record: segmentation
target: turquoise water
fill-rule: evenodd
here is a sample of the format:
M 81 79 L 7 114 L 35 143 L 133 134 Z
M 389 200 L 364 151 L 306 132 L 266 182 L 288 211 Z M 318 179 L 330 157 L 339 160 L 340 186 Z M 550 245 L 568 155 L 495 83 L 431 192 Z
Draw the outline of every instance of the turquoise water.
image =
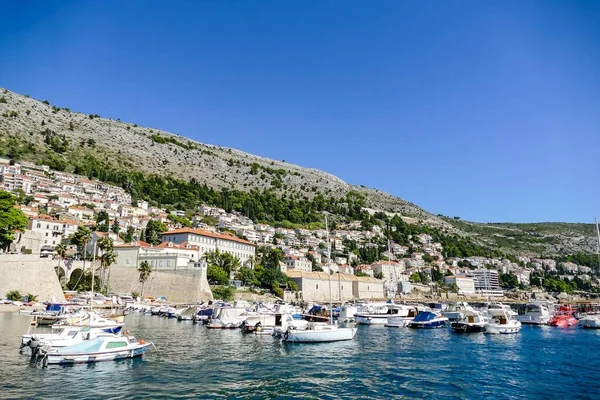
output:
M 209 331 L 202 326 L 146 315 L 127 315 L 126 324 L 136 337 L 154 340 L 158 350 L 150 352 L 142 359 L 63 367 L 51 366 L 45 369 L 29 363 L 29 357 L 18 353 L 20 337 L 27 329 L 28 318 L 12 314 L 0 314 L 0 398 L 21 399 L 93 398 L 128 399 L 156 398 L 167 399 L 192 398 L 300 398 L 326 399 L 349 398 L 499 398 L 559 398 L 600 399 L 600 331 L 588 331 L 575 328 L 525 327 L 518 335 L 492 336 L 480 334 L 460 335 L 445 329 L 427 330 L 398 329 L 381 327 L 360 327 L 355 341 L 324 344 L 284 344 L 269 337 L 243 335 L 238 331 Z

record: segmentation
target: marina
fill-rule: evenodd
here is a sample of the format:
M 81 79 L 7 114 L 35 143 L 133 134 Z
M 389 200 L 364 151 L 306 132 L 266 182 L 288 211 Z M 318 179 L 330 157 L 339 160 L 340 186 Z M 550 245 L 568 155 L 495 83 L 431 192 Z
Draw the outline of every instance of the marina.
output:
M 395 396 L 449 398 L 469 398 L 501 397 L 533 397 L 541 391 L 569 397 L 590 398 L 589 394 L 600 388 L 595 378 L 600 369 L 600 363 L 589 349 L 600 346 L 600 331 L 579 328 L 561 329 L 549 326 L 525 326 L 515 335 L 456 334 L 449 328 L 427 329 L 393 329 L 378 325 L 373 326 L 348 324 L 355 333 L 354 340 L 299 345 L 271 336 L 270 330 L 245 336 L 240 329 L 209 329 L 203 324 L 140 312 L 134 312 L 125 317 L 125 326 L 139 338 L 150 338 L 156 347 L 141 357 L 109 362 L 69 366 L 41 365 L 30 362 L 29 354 L 19 353 L 19 341 L 28 328 L 30 317 L 13 313 L 0 313 L 0 346 L 6 356 L 0 366 L 3 394 L 10 398 L 53 398 L 57 387 L 65 388 L 69 397 L 86 396 L 91 386 L 104 396 L 112 398 L 147 398 L 150 392 L 152 397 L 173 398 L 194 396 L 223 398 L 238 397 L 270 397 L 274 396 L 318 398 L 389 398 Z M 85 346 L 97 346 L 106 336 L 100 335 Z M 50 328 L 40 327 L 38 331 L 51 332 Z M 522 383 L 537 381 L 535 386 Z M 551 374 L 554 379 L 543 379 Z

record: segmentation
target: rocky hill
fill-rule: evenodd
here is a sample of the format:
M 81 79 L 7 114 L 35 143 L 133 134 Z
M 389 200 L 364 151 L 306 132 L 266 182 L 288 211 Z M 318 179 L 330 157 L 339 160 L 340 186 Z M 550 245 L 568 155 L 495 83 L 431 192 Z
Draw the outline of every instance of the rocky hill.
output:
M 479 242 L 513 252 L 525 251 L 531 254 L 545 251 L 549 253 L 583 251 L 593 251 L 593 238 L 588 229 L 575 236 L 568 230 L 549 235 L 541 233 L 547 240 L 537 237 L 533 247 L 529 245 L 532 237 L 518 225 L 501 226 L 495 224 L 493 229 L 484 229 L 475 224 L 469 224 L 435 216 L 411 203 L 376 189 L 351 185 L 332 175 L 318 170 L 260 157 L 237 150 L 197 142 L 175 134 L 130 123 L 79 113 L 6 90 L 0 88 L 0 150 L 4 156 L 39 162 L 69 170 L 73 168 L 73 161 L 91 154 L 116 168 L 131 169 L 205 183 L 210 187 L 244 190 L 269 188 L 280 194 L 314 197 L 318 193 L 326 196 L 341 197 L 354 190 L 364 196 L 367 207 L 373 210 L 400 214 L 409 221 L 443 228 L 447 231 L 469 236 Z M 509 242 L 509 246 L 497 237 L 510 237 Z

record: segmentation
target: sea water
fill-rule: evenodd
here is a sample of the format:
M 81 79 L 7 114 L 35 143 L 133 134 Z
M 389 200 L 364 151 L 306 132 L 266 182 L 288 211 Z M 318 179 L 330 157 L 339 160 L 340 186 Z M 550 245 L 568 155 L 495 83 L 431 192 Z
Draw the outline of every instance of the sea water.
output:
M 30 356 L 19 354 L 20 337 L 27 330 L 29 318 L 0 312 L 0 398 L 21 399 L 98 399 L 273 398 L 337 399 L 342 398 L 417 398 L 496 399 L 517 398 L 600 399 L 600 330 L 524 326 L 518 335 L 456 334 L 448 329 L 422 330 L 376 326 L 359 326 L 355 341 L 317 344 L 287 344 L 269 336 L 244 335 L 238 330 L 210 330 L 190 322 L 145 315 L 126 316 L 126 327 L 138 338 L 153 341 L 157 347 L 140 359 L 84 365 L 43 367 L 30 362 Z

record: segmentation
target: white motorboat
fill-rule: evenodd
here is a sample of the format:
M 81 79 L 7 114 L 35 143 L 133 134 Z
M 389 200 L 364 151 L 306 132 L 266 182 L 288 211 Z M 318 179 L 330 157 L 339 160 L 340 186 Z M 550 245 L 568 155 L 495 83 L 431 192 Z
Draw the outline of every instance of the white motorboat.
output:
M 582 328 L 591 329 L 600 329 L 600 315 L 595 314 L 597 315 L 588 315 L 584 316 L 579 320 L 579 324 Z
M 34 353 L 40 348 L 45 346 L 56 347 L 62 347 L 77 343 L 81 341 L 100 336 L 110 336 L 120 332 L 121 328 L 120 326 L 116 332 L 111 328 L 92 328 L 85 326 L 65 326 L 55 328 L 53 333 L 44 333 L 40 334 L 28 332 L 22 336 L 21 348 L 28 346 L 31 348 Z
M 142 340 L 138 341 L 134 337 L 128 336 L 114 336 L 112 337 L 99 337 L 95 339 L 87 340 L 74 345 L 56 349 L 52 349 L 45 354 L 43 360 L 43 365 L 54 364 L 66 364 L 89 363 L 104 361 L 110 361 L 137 357 L 143 355 L 153 343 Z
M 91 328 L 102 328 L 108 332 L 116 333 L 116 332 L 120 331 L 123 325 L 123 322 L 118 322 L 109 318 L 105 318 L 92 311 L 88 311 L 86 316 L 82 316 L 81 318 L 70 319 L 64 320 L 58 323 L 53 325 L 53 328 L 59 328 L 63 326 L 85 326 Z
M 302 330 L 288 329 L 283 335 L 283 342 L 300 343 L 310 343 L 329 342 L 351 340 L 356 336 L 357 328 L 350 327 L 344 328 L 334 325 L 330 325 L 326 323 L 315 323 L 310 323 L 308 329 Z
M 193 306 L 194 307 L 189 307 L 183 310 L 177 317 L 178 321 L 192 320 L 194 316 L 197 312 L 197 307 Z
M 358 306 L 349 304 L 345 304 L 341 306 L 340 314 L 339 312 L 338 320 L 344 322 L 354 322 L 355 320 L 355 315 L 358 311 Z
M 521 329 L 522 323 L 516 318 L 517 314 L 504 306 L 488 309 L 488 315 L 490 320 L 485 333 L 494 334 L 511 334 L 518 333 Z
M 391 317 L 403 317 L 412 319 L 416 316 L 413 307 L 401 304 L 385 303 L 372 307 L 374 308 L 369 307 L 369 311 L 355 313 L 355 320 L 357 324 L 368 325 L 385 325 Z
M 442 328 L 448 326 L 448 318 L 435 311 L 420 311 L 408 325 L 410 328 L 423 329 L 429 329 Z
M 247 312 L 245 308 L 219 307 L 214 309 L 213 313 L 206 327 L 210 329 L 235 329 L 240 327 L 248 317 Z
M 487 314 L 479 311 L 473 310 L 464 310 L 462 318 L 457 321 L 452 322 L 450 325 L 453 331 L 462 333 L 485 332 L 489 323 L 489 319 Z
M 473 307 L 472 307 L 466 302 L 458 302 L 449 304 L 447 308 L 441 313 L 451 321 L 459 320 L 463 318 L 467 311 L 475 311 Z
M 398 327 L 396 328 L 404 327 L 408 327 L 410 323 L 416 316 L 421 311 L 431 311 L 431 309 L 424 306 L 415 305 L 411 306 L 407 306 L 409 310 L 407 315 L 400 315 L 392 316 L 388 317 L 387 321 L 383 326 L 390 327 Z
M 546 325 L 552 317 L 553 306 L 551 303 L 544 301 L 540 301 L 536 302 L 526 303 L 524 315 L 519 316 L 518 319 L 522 324 L 541 325 Z

